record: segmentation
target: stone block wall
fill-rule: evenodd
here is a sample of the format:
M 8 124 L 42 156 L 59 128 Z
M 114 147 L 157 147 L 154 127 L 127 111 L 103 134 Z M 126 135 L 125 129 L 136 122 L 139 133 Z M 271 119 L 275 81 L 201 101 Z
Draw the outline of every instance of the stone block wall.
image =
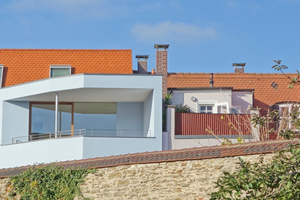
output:
M 109 199 L 116 200 L 133 199 L 152 200 L 156 199 L 177 200 L 208 200 L 210 193 L 216 191 L 214 182 L 222 175 L 223 171 L 232 172 L 238 169 L 238 157 L 226 157 L 224 158 L 220 158 L 196 160 L 170 162 L 166 162 L 147 164 L 137 164 L 97 169 L 96 173 L 88 175 L 85 179 L 85 183 L 81 186 L 81 190 L 84 196 L 85 197 L 96 200 L 101 199 Z M 6 182 L 9 179 L 2 179 L 0 182 L 0 199 L 8 199 L 7 193 Z M 250 155 L 246 156 L 241 156 L 244 160 L 252 162 L 258 161 L 259 155 Z M 266 162 L 270 162 L 274 154 L 266 154 L 264 155 Z
M 222 175 L 223 171 L 232 172 L 238 169 L 237 162 L 239 161 L 237 157 L 225 157 L 227 158 L 222 158 L 199 160 L 157 163 L 149 164 L 145 164 L 127 165 L 108 168 L 99 168 L 95 174 L 90 174 L 86 177 L 85 182 L 81 187 L 82 192 L 84 196 L 93 199 L 112 199 L 116 200 L 131 199 L 141 199 L 150 200 L 159 199 L 182 200 L 186 199 L 191 200 L 209 199 L 209 193 L 216 191 L 214 182 Z M 242 156 L 243 159 L 251 162 L 258 161 L 259 155 L 251 155 L 247 156 Z M 263 155 L 268 163 L 271 159 L 273 154 Z

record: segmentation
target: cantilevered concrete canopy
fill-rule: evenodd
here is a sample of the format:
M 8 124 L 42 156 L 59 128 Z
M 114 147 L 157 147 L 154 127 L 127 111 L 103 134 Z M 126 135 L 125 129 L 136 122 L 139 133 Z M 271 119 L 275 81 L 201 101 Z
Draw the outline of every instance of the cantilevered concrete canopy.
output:
M 123 102 L 129 102 L 131 101 L 140 102 L 144 101 L 153 89 L 158 87 L 159 88 L 161 77 L 160 75 L 125 75 L 81 74 L 68 76 L 51 78 L 8 87 L 0 89 L 0 100 L 9 101 L 55 101 L 55 94 L 58 93 L 59 97 L 59 101 L 70 101 L 77 102 L 84 101 L 91 102 L 95 101 L 110 102 L 114 102 L 118 101 Z
M 82 87 L 84 88 L 77 89 L 67 90 L 55 92 L 51 92 L 40 94 L 13 99 L 13 101 L 55 101 L 55 96 L 57 92 L 59 98 L 59 102 L 143 102 L 148 96 L 151 93 L 152 89 L 132 89 L 110 88 L 111 89 L 105 88 L 90 88 Z

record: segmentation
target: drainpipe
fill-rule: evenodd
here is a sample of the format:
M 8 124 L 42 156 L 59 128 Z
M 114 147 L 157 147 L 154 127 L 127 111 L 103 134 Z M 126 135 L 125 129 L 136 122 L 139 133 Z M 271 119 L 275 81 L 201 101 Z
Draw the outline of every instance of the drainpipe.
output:
M 58 126 L 58 93 L 56 93 L 55 104 L 55 138 L 57 138 Z

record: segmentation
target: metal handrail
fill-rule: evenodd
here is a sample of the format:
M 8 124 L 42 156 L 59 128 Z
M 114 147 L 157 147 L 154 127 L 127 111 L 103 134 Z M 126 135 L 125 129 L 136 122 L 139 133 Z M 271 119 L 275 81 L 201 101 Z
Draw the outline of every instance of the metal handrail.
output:
M 117 130 L 111 129 L 77 129 L 75 130 L 70 130 L 54 132 L 46 133 L 35 133 L 31 135 L 23 136 L 16 137 L 12 138 L 12 144 L 19 143 L 28 142 L 36 140 L 51 139 L 66 137 L 80 136 L 93 137 L 133 137 L 131 138 L 138 137 L 148 137 L 152 134 L 150 130 L 125 130 L 115 129 Z

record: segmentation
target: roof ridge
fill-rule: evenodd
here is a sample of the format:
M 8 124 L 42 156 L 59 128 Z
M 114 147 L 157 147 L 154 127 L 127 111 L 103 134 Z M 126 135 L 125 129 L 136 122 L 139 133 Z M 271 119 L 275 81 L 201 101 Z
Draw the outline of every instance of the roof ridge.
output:
M 131 51 L 131 49 L 38 49 L 40 48 L 34 49 L 29 48 L 27 49 L 18 49 L 12 48 L 14 49 L 4 48 L 0 48 L 0 51 Z

